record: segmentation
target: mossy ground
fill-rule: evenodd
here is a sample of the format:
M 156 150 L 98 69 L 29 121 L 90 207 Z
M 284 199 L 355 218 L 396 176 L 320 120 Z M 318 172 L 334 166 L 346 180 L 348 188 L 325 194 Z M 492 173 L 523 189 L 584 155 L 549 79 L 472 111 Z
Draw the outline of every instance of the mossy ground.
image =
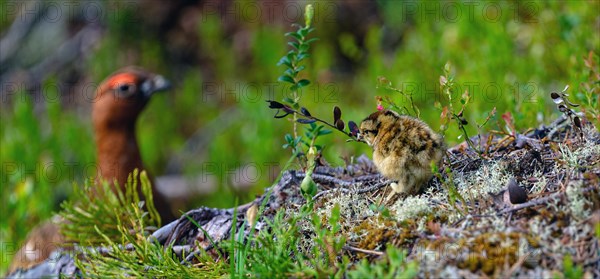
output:
M 539 140 L 532 138 L 530 143 L 517 148 L 517 141 L 495 137 L 489 153 L 481 157 L 464 146 L 454 147 L 446 163 L 451 169 L 452 176 L 432 179 L 423 194 L 407 197 L 395 197 L 385 202 L 390 190 L 386 187 L 375 192 L 361 195 L 346 191 L 331 191 L 320 198 L 318 212 L 326 218 L 334 204 L 340 204 L 342 232 L 350 246 L 366 250 L 365 252 L 345 252 L 353 259 L 374 258 L 390 244 L 408 251 L 408 260 L 419 262 L 419 276 L 428 277 L 486 276 L 501 277 L 546 277 L 565 274 L 578 267 L 585 276 L 598 277 L 599 263 L 600 198 L 598 198 L 600 169 L 600 138 L 596 130 L 587 127 L 584 139 L 579 138 L 567 127 L 550 139 Z M 526 190 L 530 203 L 554 195 L 552 199 L 516 210 L 510 199 L 506 186 L 512 177 Z M 452 204 L 445 189 L 451 182 L 465 201 Z M 367 165 L 363 165 L 364 175 L 373 170 Z M 303 245 L 312 245 L 309 240 Z

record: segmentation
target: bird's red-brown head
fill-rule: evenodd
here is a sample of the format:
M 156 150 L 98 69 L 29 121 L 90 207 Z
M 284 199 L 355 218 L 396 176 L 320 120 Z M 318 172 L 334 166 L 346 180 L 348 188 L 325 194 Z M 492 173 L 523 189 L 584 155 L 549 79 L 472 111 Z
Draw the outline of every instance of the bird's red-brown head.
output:
M 92 116 L 96 141 L 98 161 L 98 176 L 111 182 L 116 181 L 121 186 L 126 183 L 128 175 L 136 168 L 141 170 L 144 168 L 140 155 L 135 132 L 136 123 L 138 118 L 154 92 L 165 90 L 170 87 L 169 82 L 164 77 L 147 71 L 138 67 L 126 67 L 112 74 L 103 81 L 97 89 L 93 105 Z
M 103 81 L 97 89 L 93 107 L 93 118 L 95 129 L 130 129 L 135 126 L 137 118 L 147 104 L 154 92 L 165 90 L 170 87 L 170 83 L 163 77 L 159 75 L 151 73 L 138 67 L 126 67 L 112 74 Z

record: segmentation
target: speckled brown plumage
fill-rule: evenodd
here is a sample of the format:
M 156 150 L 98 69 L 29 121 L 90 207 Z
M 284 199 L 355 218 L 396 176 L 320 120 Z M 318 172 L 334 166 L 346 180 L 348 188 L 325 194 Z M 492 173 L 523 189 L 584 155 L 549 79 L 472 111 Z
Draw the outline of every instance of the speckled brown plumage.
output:
M 436 133 L 426 124 L 420 120 L 406 115 L 400 115 L 390 110 L 383 110 L 371 114 L 361 122 L 359 129 L 359 137 L 373 148 L 373 160 L 380 173 L 387 178 L 397 182 L 400 192 L 410 194 L 417 193 L 432 176 L 431 167 L 432 162 L 439 165 L 445 152 L 445 146 L 442 136 Z

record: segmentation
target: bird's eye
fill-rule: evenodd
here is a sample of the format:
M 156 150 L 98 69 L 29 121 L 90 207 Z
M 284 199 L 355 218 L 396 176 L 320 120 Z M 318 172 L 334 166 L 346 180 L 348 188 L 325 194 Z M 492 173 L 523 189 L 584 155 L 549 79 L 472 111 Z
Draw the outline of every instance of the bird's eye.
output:
M 119 90 L 122 91 L 128 91 L 130 87 L 128 84 L 123 84 L 119 86 Z
M 116 95 L 123 98 L 129 97 L 135 94 L 135 85 L 133 84 L 128 83 L 124 83 L 119 85 L 115 88 Z

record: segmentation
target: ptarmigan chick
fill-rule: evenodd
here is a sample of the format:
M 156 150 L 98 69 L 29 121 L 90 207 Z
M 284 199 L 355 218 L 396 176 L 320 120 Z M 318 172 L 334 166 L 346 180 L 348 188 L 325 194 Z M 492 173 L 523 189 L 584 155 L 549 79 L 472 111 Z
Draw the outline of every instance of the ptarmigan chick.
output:
M 371 114 L 360 123 L 358 139 L 364 141 L 373 148 L 373 160 L 376 167 L 383 176 L 398 183 L 393 188 L 397 193 L 416 194 L 432 176 L 431 167 L 432 162 L 439 166 L 445 151 L 445 146 L 442 136 L 436 133 L 426 124 L 418 119 L 388 110 L 382 110 Z

